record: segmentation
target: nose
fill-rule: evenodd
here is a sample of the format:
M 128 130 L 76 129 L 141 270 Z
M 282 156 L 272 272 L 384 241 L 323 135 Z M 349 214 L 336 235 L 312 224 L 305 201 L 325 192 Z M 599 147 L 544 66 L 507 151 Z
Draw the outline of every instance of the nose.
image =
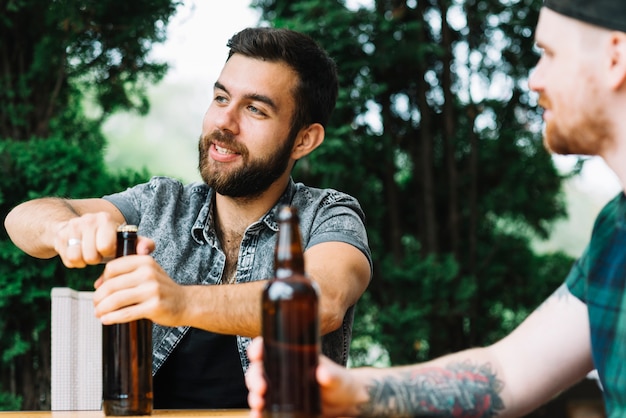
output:
M 535 92 L 540 92 L 544 89 L 543 82 L 543 77 L 541 69 L 541 59 L 536 67 L 531 71 L 528 80 L 528 85 L 531 90 Z
M 231 105 L 217 105 L 213 101 L 204 116 L 203 123 L 203 132 L 211 132 L 216 129 L 223 131 L 228 131 L 234 134 L 239 134 L 239 125 L 235 107 Z

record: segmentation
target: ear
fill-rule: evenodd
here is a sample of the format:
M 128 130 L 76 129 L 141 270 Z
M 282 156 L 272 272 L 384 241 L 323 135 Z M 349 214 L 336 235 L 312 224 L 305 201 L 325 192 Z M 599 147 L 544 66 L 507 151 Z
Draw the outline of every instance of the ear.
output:
M 609 36 L 609 41 L 610 61 L 611 59 L 608 77 L 609 86 L 614 90 L 618 90 L 625 87 L 626 79 L 626 33 L 614 31 L 612 31 Z
M 301 159 L 310 153 L 323 143 L 325 135 L 325 129 L 320 123 L 314 123 L 304 128 L 298 133 L 292 150 L 291 157 L 295 160 Z

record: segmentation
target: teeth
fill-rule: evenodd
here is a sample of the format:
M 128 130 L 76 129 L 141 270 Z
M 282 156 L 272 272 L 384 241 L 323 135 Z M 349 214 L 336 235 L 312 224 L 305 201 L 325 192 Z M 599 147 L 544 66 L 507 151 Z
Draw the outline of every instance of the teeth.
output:
M 215 145 L 215 147 L 219 154 L 224 154 L 222 155 L 229 154 L 233 154 L 235 153 L 225 148 L 223 148 L 219 146 Z

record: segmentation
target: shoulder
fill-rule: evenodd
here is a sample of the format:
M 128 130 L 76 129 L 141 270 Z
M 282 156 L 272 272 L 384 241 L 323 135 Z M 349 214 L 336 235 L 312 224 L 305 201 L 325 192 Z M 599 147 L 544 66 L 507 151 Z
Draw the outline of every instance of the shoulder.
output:
M 356 198 L 346 193 L 330 188 L 318 188 L 307 186 L 301 183 L 294 183 L 294 191 L 291 204 L 297 207 L 300 211 L 305 210 L 314 210 L 316 211 L 324 209 L 337 207 L 347 211 L 354 211 L 361 214 L 362 210 L 360 204 Z
M 161 176 L 153 176 L 147 185 L 149 188 L 155 191 L 167 191 L 182 195 L 201 194 L 208 194 L 209 188 L 206 184 L 199 182 L 194 182 L 186 184 L 183 184 L 180 180 L 173 178 Z
M 619 222 L 622 224 L 626 223 L 626 196 L 621 191 L 602 208 L 597 217 L 594 226 L 594 233 L 596 229 L 600 229 L 608 223 Z
M 206 184 L 198 182 L 185 184 L 174 178 L 159 176 L 154 176 L 147 182 L 132 187 L 121 193 L 134 195 L 137 199 L 152 199 L 156 196 L 162 197 L 168 200 L 187 198 L 196 195 L 206 196 L 209 192 L 209 188 Z
M 146 216 L 151 216 L 156 213 L 163 215 L 175 212 L 197 212 L 198 208 L 206 204 L 210 188 L 202 183 L 193 183 L 186 185 L 175 179 L 167 177 L 152 177 L 149 182 L 136 185 L 122 192 L 102 197 L 117 207 L 128 223 L 138 224 Z

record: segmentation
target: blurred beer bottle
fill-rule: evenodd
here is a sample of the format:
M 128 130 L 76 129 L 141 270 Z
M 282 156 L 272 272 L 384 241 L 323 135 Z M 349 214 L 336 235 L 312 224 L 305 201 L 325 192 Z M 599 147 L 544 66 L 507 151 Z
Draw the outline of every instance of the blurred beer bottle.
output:
M 264 345 L 264 366 L 268 385 L 265 397 L 264 417 L 285 418 L 308 417 L 321 417 L 320 391 L 316 378 L 316 370 L 320 353 L 319 300 L 317 285 L 305 275 L 303 253 L 297 209 L 289 206 L 281 206 L 278 215 L 278 235 L 275 250 L 275 277 L 269 280 L 262 294 L 262 333 Z
M 150 415 L 152 411 L 152 321 L 144 319 L 127 323 L 108 325 L 102 325 L 103 356 L 103 409 L 106 416 L 114 416 Z M 118 228 L 116 258 L 124 256 L 136 254 L 137 227 L 133 225 L 123 225 Z

